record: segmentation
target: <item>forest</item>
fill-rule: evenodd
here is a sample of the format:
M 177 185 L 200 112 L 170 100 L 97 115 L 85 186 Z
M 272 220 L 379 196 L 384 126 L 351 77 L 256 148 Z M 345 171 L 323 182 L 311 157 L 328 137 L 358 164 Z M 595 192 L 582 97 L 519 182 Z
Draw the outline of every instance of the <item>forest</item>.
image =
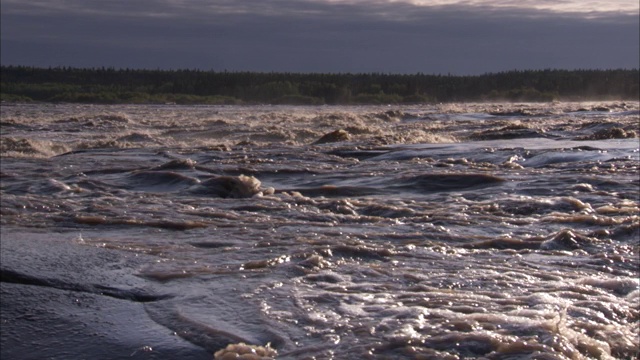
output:
M 20 66 L 0 66 L 0 99 L 4 102 L 63 102 L 67 103 L 136 104 L 286 104 L 301 105 L 342 104 L 401 104 L 494 101 L 532 102 L 604 100 L 639 100 L 640 73 L 638 69 L 580 70 L 547 69 L 543 70 L 518 70 L 470 76 L 414 74 L 352 73 L 274 73 L 188 70 L 157 70 L 65 67 L 43 68 Z

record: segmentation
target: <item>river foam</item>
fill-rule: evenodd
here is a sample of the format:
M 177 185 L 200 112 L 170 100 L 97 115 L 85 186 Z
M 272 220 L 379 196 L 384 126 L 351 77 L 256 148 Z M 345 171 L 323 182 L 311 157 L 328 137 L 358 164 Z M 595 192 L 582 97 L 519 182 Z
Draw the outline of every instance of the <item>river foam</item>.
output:
M 2 238 L 2 357 L 28 356 L 73 359 L 104 356 L 106 350 L 130 358 L 315 358 L 459 359 L 464 358 L 626 359 L 638 356 L 640 235 L 640 160 L 638 102 L 560 103 L 541 104 L 459 104 L 345 107 L 116 105 L 2 104 L 0 181 Z M 36 327 L 41 340 L 18 341 Z M 54 324 L 68 324 L 69 332 Z

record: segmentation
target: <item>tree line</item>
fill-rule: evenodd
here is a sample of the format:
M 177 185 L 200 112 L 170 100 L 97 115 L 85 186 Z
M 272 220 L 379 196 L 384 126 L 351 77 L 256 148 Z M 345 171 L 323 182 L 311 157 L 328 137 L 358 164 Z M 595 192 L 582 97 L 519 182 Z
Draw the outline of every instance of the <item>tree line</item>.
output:
M 351 73 L 294 73 L 228 72 L 193 70 L 155 70 L 100 68 L 76 68 L 68 67 L 42 68 L 22 66 L 0 66 L 0 96 L 2 101 L 18 101 L 157 104 L 167 103 L 188 104 L 382 104 L 488 101 L 521 101 L 544 102 L 559 100 L 639 100 L 640 73 L 638 69 L 583 70 L 518 70 L 469 76 L 415 74 Z

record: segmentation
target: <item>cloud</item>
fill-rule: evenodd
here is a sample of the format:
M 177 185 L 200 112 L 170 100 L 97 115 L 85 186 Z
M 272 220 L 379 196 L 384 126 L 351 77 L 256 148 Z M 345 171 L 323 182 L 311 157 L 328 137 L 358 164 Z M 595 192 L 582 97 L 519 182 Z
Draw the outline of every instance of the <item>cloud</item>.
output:
M 10 63 L 46 66 L 51 65 L 184 68 L 272 71 L 366 72 L 482 73 L 519 68 L 589 68 L 638 67 L 638 16 L 631 11 L 571 12 L 532 8 L 534 2 L 505 0 L 488 3 L 484 1 L 431 1 L 438 6 L 422 6 L 419 1 L 338 1 L 248 0 L 240 2 L 232 0 L 160 0 L 132 1 L 60 0 L 54 1 L 2 0 L 2 64 Z M 557 5 L 576 3 L 558 0 Z M 534 3 L 552 5 L 548 0 Z
M 387 14 L 399 14 L 407 11 L 414 12 L 423 9 L 445 9 L 464 10 L 464 9 L 489 11 L 497 9 L 507 9 L 511 11 L 521 10 L 526 12 L 539 11 L 554 13 L 590 13 L 594 14 L 623 13 L 629 15 L 638 15 L 640 7 L 636 0 L 455 0 L 295 0 L 272 0 L 268 1 L 250 0 L 237 1 L 233 0 L 142 0 L 136 1 L 122 0 L 99 1 L 95 0 L 2 0 L 2 12 L 47 14 L 66 13 L 120 16 L 177 17 L 200 15 L 245 14 L 281 15 L 288 16 L 298 14 L 310 15 L 335 14 L 336 10 L 341 11 L 347 10 L 363 12 Z
M 637 0 L 592 0 L 588 1 L 582 0 L 468 0 L 464 1 L 456 0 L 397 0 L 421 6 L 436 6 L 449 5 L 486 7 L 503 8 L 513 8 L 543 10 L 550 11 L 556 13 L 594 13 L 621 12 L 629 14 L 637 14 L 639 6 Z

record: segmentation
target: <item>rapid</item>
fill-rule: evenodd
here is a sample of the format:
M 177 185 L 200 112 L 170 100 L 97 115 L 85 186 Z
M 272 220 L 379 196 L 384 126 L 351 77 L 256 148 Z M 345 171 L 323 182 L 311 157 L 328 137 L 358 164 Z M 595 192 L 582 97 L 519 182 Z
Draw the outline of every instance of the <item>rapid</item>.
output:
M 638 102 L 487 103 L 387 106 L 225 106 L 23 104 L 2 104 L 0 146 L 2 285 L 2 353 L 7 356 L 48 354 L 53 358 L 110 358 L 98 344 L 105 341 L 134 358 L 164 358 L 167 354 L 196 359 L 233 358 L 242 344 L 254 345 L 248 358 L 309 359 L 630 359 L 639 356 L 640 306 L 640 107 Z M 72 327 L 41 330 L 52 341 L 25 344 L 24 331 L 41 323 L 54 324 L 75 317 Z M 80 351 L 61 350 L 72 333 L 85 339 Z M 45 307 L 41 313 L 18 308 L 21 295 Z M 128 316 L 119 304 L 130 304 L 140 311 Z M 106 297 L 112 306 L 91 306 Z M 92 313 L 79 313 L 83 299 Z

